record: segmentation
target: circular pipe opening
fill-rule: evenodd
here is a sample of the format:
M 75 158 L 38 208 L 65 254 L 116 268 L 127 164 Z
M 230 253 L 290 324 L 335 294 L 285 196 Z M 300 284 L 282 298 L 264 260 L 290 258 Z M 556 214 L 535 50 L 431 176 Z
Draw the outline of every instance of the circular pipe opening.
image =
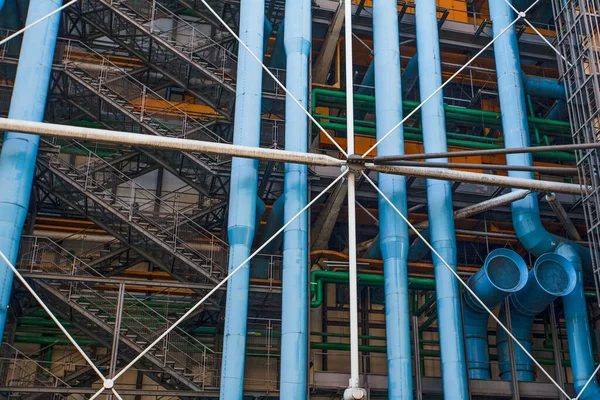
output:
M 497 249 L 489 253 L 486 265 L 486 273 L 490 282 L 499 290 L 510 293 L 518 291 L 524 287 L 527 281 L 528 272 L 526 264 L 518 254 L 508 249 Z
M 535 264 L 534 271 L 535 277 L 540 286 L 550 294 L 556 296 L 563 296 L 569 294 L 573 289 L 576 283 L 575 271 L 564 257 L 554 254 L 544 254 L 538 258 Z

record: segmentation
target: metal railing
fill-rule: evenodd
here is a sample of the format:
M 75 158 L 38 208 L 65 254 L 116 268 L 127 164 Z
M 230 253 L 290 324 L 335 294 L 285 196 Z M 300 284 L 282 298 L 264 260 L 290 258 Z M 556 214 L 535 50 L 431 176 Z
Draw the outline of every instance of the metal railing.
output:
M 202 266 L 217 274 L 221 274 L 225 272 L 223 265 L 227 265 L 228 255 L 227 244 L 195 222 L 170 202 L 166 202 L 118 170 L 81 144 L 74 141 L 72 145 L 87 152 L 89 163 L 105 163 L 105 168 L 92 170 L 92 168 L 78 168 L 62 158 L 58 155 L 49 155 L 49 161 L 78 183 L 87 192 L 91 192 L 111 205 L 130 221 L 149 227 L 154 230 L 153 235 L 168 240 L 174 252 L 186 252 L 190 257 L 201 260 Z M 125 182 L 116 191 L 112 190 L 114 180 Z M 159 214 L 153 213 L 157 203 L 161 211 Z

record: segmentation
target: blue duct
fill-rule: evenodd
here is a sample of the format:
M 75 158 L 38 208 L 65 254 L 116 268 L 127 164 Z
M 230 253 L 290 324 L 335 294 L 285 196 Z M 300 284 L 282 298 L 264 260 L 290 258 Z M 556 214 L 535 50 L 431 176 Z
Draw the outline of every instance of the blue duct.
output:
M 510 148 L 526 147 L 530 146 L 528 125 L 526 119 L 526 106 L 520 72 L 520 60 L 515 29 L 510 29 L 496 40 L 494 45 L 500 101 L 505 139 L 505 147 Z M 536 195 L 532 194 L 525 198 L 512 204 L 513 224 L 518 237 L 526 249 L 541 258 L 547 253 L 555 251 L 568 259 L 575 271 L 582 266 L 591 268 L 591 258 L 589 249 L 547 232 L 542 224 Z M 565 315 L 568 325 L 568 337 L 574 376 L 577 383 L 576 390 L 581 390 L 581 383 L 590 376 L 589 370 L 592 358 L 587 325 L 587 313 L 582 293 L 580 272 L 576 272 L 576 290 L 565 298 Z M 495 37 L 512 22 L 514 15 L 508 4 L 504 2 L 490 2 L 490 12 L 493 23 L 493 32 Z M 507 165 L 532 166 L 532 159 L 530 154 L 507 155 Z M 583 393 L 588 398 L 597 398 L 599 392 L 598 385 L 595 383 Z M 531 179 L 535 178 L 532 173 L 510 171 L 509 176 Z M 531 375 L 527 370 L 522 372 L 523 378 L 530 379 Z
M 523 82 L 523 86 L 526 93 L 533 96 L 556 99 L 565 99 L 566 97 L 564 85 L 556 79 L 527 75 L 523 72 L 521 72 L 521 78 Z
M 530 146 L 530 139 L 522 80 L 516 30 L 510 29 L 494 41 L 495 60 L 497 72 L 498 86 L 505 146 L 507 148 L 521 148 Z M 570 243 L 582 259 L 584 266 L 591 266 L 591 258 L 589 249 L 547 232 L 541 222 L 537 195 L 533 193 L 523 199 L 512 203 L 512 216 L 515 232 L 526 249 L 536 256 L 553 252 L 560 242 Z M 493 27 L 493 33 L 495 37 L 512 22 L 514 18 L 512 8 L 504 1 L 493 1 L 489 3 Z M 507 165 L 522 166 L 533 166 L 531 154 L 511 154 L 507 157 Z M 533 172 L 510 171 L 508 176 L 529 179 L 534 179 Z
M 393 399 L 412 399 L 412 369 L 408 288 L 407 258 L 408 254 L 408 227 L 384 199 L 379 195 L 380 229 L 380 245 L 384 266 L 384 278 L 388 372 L 388 398 Z M 376 110 L 377 120 L 376 134 L 378 141 L 402 119 L 402 89 L 400 71 L 400 51 L 397 0 L 379 0 L 373 3 L 373 18 Z M 406 177 L 383 174 L 377 176 L 379 188 L 403 214 L 407 215 Z M 378 155 L 393 155 L 404 154 L 404 141 L 403 128 L 399 126 L 386 140 L 385 145 L 378 147 Z
M 285 195 L 281 195 L 272 205 L 261 239 L 261 244 L 273 236 L 284 224 L 284 213 Z M 263 253 L 266 254 L 274 254 L 278 252 L 283 241 L 283 236 L 279 235 L 264 248 Z
M 407 65 L 402 76 L 403 96 L 406 97 L 408 96 L 414 87 L 419 75 L 418 60 L 418 56 L 416 53 L 411 59 Z
M 366 72 L 360 87 L 357 92 L 358 94 L 367 95 L 373 95 L 373 88 L 375 80 L 375 68 L 373 60 L 369 66 Z
M 16 262 L 21 233 L 27 213 L 35 167 L 39 140 L 39 136 L 6 132 L 0 155 L 0 236 L 0 249 L 12 263 Z M 43 119 L 51 73 L 52 64 L 61 15 L 58 13 L 25 31 L 23 39 L 8 117 L 12 119 L 41 122 Z M 0 298 L 0 332 L 4 331 L 13 277 L 13 272 L 4 264 L 0 270 L 1 293 Z M 62 0 L 31 0 L 27 18 L 27 25 L 60 8 Z
M 556 249 L 555 253 L 565 258 L 572 266 L 576 275 L 576 285 L 571 293 L 563 297 L 563 307 L 564 311 L 572 372 L 575 390 L 579 394 L 585 385 L 590 376 L 594 373 L 595 367 L 592 344 L 590 336 L 590 330 L 585 298 L 584 297 L 582 264 L 578 254 L 569 244 L 560 244 Z M 600 399 L 600 388 L 595 377 L 590 383 L 580 398 L 582 400 L 596 400 Z
M 270 59 L 269 67 L 273 68 L 284 69 L 286 66 L 286 57 L 284 45 L 285 26 L 283 21 L 278 28 L 276 39 L 274 45 Z
M 563 120 L 561 121 L 569 120 L 568 108 L 565 99 L 559 99 L 550 111 L 546 117 L 547 119 L 552 120 Z
M 244 360 L 245 356 L 249 287 L 249 267 L 248 263 L 228 281 L 223 347 L 220 400 L 243 399 Z M 228 225 L 228 235 L 230 247 L 229 266 L 230 272 L 237 268 L 250 254 L 255 231 L 256 209 L 258 177 L 258 161 L 251 159 L 233 158 L 232 163 Z M 238 60 L 238 72 L 236 92 L 234 131 L 234 144 L 252 147 L 259 147 L 260 135 L 262 87 L 262 68 L 246 50 L 240 46 Z M 264 53 L 264 0 L 245 0 L 241 2 L 240 19 L 240 38 L 254 54 L 261 58 Z
M 460 296 L 458 281 L 437 256 L 432 256 L 433 260 L 436 286 L 438 325 L 439 330 L 444 398 L 449 399 L 465 399 L 469 397 L 464 348 Z M 421 0 L 416 2 L 416 30 L 420 96 L 423 101 L 442 85 L 442 78 L 436 5 L 435 0 Z M 451 268 L 456 269 L 456 237 L 455 239 L 451 183 L 447 181 L 427 179 L 427 194 L 431 245 L 448 264 Z M 441 90 L 421 107 L 424 149 L 426 153 L 447 152 L 443 95 Z M 447 163 L 447 159 L 432 159 L 427 161 Z
M 482 268 L 468 280 L 467 284 L 485 305 L 492 310 L 501 305 L 505 297 L 522 289 L 526 283 L 528 278 L 527 266 L 521 257 L 513 251 L 506 249 L 496 249 L 489 253 Z M 469 378 L 474 379 L 491 379 L 490 364 L 487 335 L 489 314 L 471 294 L 467 292 L 464 297 L 464 320 Z
M 286 399 L 297 400 L 305 400 L 307 396 L 308 334 L 307 330 L 308 312 L 308 219 L 306 211 L 284 230 L 282 292 L 282 317 L 281 350 L 280 391 Z M 312 0 L 286 0 L 285 7 L 286 26 L 284 43 L 287 60 L 287 75 L 294 78 L 287 80 L 287 87 L 291 94 L 301 103 L 304 108 L 308 110 L 309 70 L 309 59 L 312 36 Z M 285 163 L 284 195 L 285 199 L 284 220 L 289 221 L 305 207 L 308 201 L 308 182 L 307 165 Z M 289 151 L 307 152 L 309 130 L 308 119 L 304 112 L 287 96 L 286 103 L 285 125 L 286 129 L 285 149 Z
M 530 354 L 533 354 L 532 329 L 535 316 L 541 312 L 558 297 L 567 295 L 573 291 L 577 281 L 575 269 L 565 258 L 559 255 L 549 253 L 538 257 L 533 269 L 529 271 L 529 276 L 526 285 L 519 291 L 510 296 L 510 312 L 512 328 L 511 332 Z M 511 380 L 509 349 L 508 341 L 511 340 L 504 329 L 497 327 L 497 347 L 500 375 L 503 380 Z M 534 362 L 515 344 L 514 353 L 518 381 L 534 381 Z M 499 318 L 506 327 L 507 325 L 505 308 L 501 308 Z

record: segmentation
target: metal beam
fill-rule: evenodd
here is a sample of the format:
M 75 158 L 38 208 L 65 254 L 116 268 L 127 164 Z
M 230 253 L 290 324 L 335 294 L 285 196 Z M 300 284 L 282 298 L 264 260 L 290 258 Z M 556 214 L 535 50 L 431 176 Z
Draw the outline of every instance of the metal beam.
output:
M 155 148 L 211 154 L 222 154 L 238 157 L 313 165 L 328 166 L 343 166 L 345 161 L 324 155 L 286 151 L 282 150 L 250 147 L 228 144 L 167 137 L 154 136 L 124 132 L 54 124 L 15 120 L 0 118 L 0 130 L 66 138 L 87 140 L 121 145 L 126 144 Z
M 312 69 L 313 83 L 325 84 L 334 58 L 340 35 L 345 18 L 343 3 L 341 1 L 331 21 L 319 54 Z
M 320 212 L 315 223 L 311 229 L 314 233 L 311 245 L 311 250 L 329 249 L 328 244 L 332 233 L 339 216 L 343 204 L 347 196 L 348 188 L 346 182 L 340 182 L 328 199 L 322 212 Z

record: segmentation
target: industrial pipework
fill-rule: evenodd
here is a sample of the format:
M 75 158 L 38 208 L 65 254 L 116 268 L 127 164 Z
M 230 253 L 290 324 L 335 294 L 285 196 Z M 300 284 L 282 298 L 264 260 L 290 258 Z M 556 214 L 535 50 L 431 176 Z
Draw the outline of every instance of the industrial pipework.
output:
M 528 147 L 530 143 L 526 109 L 522 78 L 520 72 L 520 60 L 516 30 L 512 28 L 497 37 L 514 19 L 514 12 L 506 2 L 489 1 L 490 13 L 493 24 L 493 33 L 496 38 L 494 45 L 500 103 L 502 114 L 502 122 L 506 148 Z M 589 249 L 549 233 L 542 225 L 539 210 L 538 200 L 536 194 L 532 194 L 512 204 L 513 224 L 519 240 L 528 251 L 541 258 L 546 253 L 556 252 L 566 257 L 575 271 L 581 266 L 591 266 L 591 259 Z M 578 393 L 593 370 L 593 365 L 586 306 L 581 294 L 583 291 L 581 279 L 582 272 L 576 272 L 575 287 L 571 294 L 565 297 L 564 315 L 568 325 L 568 341 L 576 387 Z M 511 154 L 506 156 L 508 165 L 523 166 L 532 166 L 532 158 L 530 154 Z M 600 389 L 594 379 L 584 393 L 585 398 L 600 398 Z M 533 179 L 533 173 L 510 171 L 509 177 Z M 528 371 L 523 371 L 524 378 L 530 378 Z
M 305 400 L 307 395 L 308 335 L 307 319 L 308 315 L 308 219 L 306 211 L 284 230 L 282 286 L 282 305 L 280 391 L 286 399 Z M 286 25 L 284 43 L 287 60 L 287 76 L 294 78 L 287 80 L 287 88 L 304 108 L 308 108 L 309 66 L 309 58 L 312 36 L 312 0 L 285 0 L 285 15 Z M 284 183 L 284 221 L 289 221 L 305 207 L 308 202 L 308 178 L 307 165 L 286 163 Z M 285 149 L 290 151 L 308 152 L 308 117 L 296 103 L 288 95 L 286 99 L 285 125 L 286 129 Z
M 412 381 L 412 370 L 407 261 L 408 253 L 408 226 L 387 203 L 383 197 L 379 195 L 380 229 L 380 246 L 384 264 L 386 329 L 387 340 L 388 382 L 388 396 L 392 399 L 413 399 Z M 377 137 L 378 141 L 403 118 L 401 92 L 399 27 L 397 15 L 397 0 L 379 0 L 373 3 L 373 20 Z M 403 214 L 407 216 L 407 198 L 405 177 L 379 173 L 378 178 L 379 188 Z M 378 149 L 379 155 L 391 155 L 404 154 L 404 135 L 402 126 L 394 131 Z
M 567 338 L 569 347 L 570 358 L 574 387 L 578 395 L 586 384 L 589 377 L 593 375 L 595 368 L 588 316 L 583 287 L 583 270 L 581 260 L 576 250 L 571 246 L 567 244 L 559 244 L 556 249 L 555 254 L 562 256 L 574 269 L 576 276 L 576 285 L 571 293 L 563 297 L 563 306 L 565 318 Z M 595 377 L 586 388 L 580 399 L 585 400 L 596 400 L 600 399 L 600 388 Z
M 437 13 L 435 0 L 418 0 L 416 4 L 416 30 L 419 73 L 419 85 L 421 102 L 425 102 L 421 110 L 424 149 L 426 153 L 447 152 L 445 113 L 444 109 L 443 92 L 434 93 L 442 84 L 442 75 L 439 42 Z M 433 256 L 436 290 L 437 308 L 442 370 L 442 378 L 444 397 L 448 399 L 468 399 L 469 397 L 461 312 L 460 294 L 457 280 L 439 257 Z M 456 242 L 453 212 L 451 182 L 427 178 L 427 198 L 431 245 L 449 266 L 456 271 Z M 427 159 L 428 162 L 448 162 L 444 159 Z
M 0 249 L 12 263 L 16 261 L 21 235 L 29 204 L 39 142 L 39 136 L 8 132 L 5 135 L 0 156 L 0 240 Z M 27 30 L 24 34 L 8 117 L 13 119 L 39 122 L 43 121 L 54 53 L 60 21 L 60 13 L 57 13 Z M 13 272 L 4 264 L 0 270 L 0 332 L 4 331 L 13 277 Z M 54 11 L 62 5 L 62 0 L 31 0 L 28 11 L 26 26 Z
M 528 278 L 527 266 L 521 257 L 516 252 L 506 249 L 496 249 L 489 253 L 484 264 L 478 272 L 469 279 L 467 283 L 480 300 L 491 310 L 499 306 L 507 296 L 520 290 L 525 286 Z M 490 362 L 487 337 L 489 314 L 470 293 L 465 292 L 464 299 L 464 320 L 469 378 L 474 379 L 491 379 Z
M 507 322 L 506 308 L 501 308 L 499 318 L 505 326 L 513 326 L 511 332 L 529 353 L 533 353 L 532 329 L 535 316 L 543 311 L 556 297 L 565 296 L 572 292 L 576 284 L 576 274 L 572 264 L 563 257 L 556 254 L 545 254 L 536 260 L 534 267 L 530 270 L 526 285 L 519 291 L 510 295 L 510 325 Z M 503 328 L 497 327 L 497 346 L 500 376 L 504 380 L 512 380 L 510 363 L 509 340 L 512 340 Z M 534 363 L 524 351 L 515 346 L 514 351 L 514 360 L 516 367 L 518 381 L 534 381 Z
M 249 288 L 249 279 L 250 265 L 246 264 L 229 280 L 226 301 L 226 314 L 224 328 L 220 400 L 243 399 L 243 387 Z M 255 233 L 256 207 L 258 179 L 258 159 L 232 158 L 228 228 L 228 235 L 230 247 L 229 271 L 230 273 L 249 257 Z M 251 55 L 240 45 L 238 60 L 234 130 L 234 144 L 259 148 L 260 138 L 262 87 L 262 67 Z M 256 56 L 262 59 L 263 55 L 264 16 L 265 0 L 245 0 L 241 2 L 240 19 L 240 38 Z

